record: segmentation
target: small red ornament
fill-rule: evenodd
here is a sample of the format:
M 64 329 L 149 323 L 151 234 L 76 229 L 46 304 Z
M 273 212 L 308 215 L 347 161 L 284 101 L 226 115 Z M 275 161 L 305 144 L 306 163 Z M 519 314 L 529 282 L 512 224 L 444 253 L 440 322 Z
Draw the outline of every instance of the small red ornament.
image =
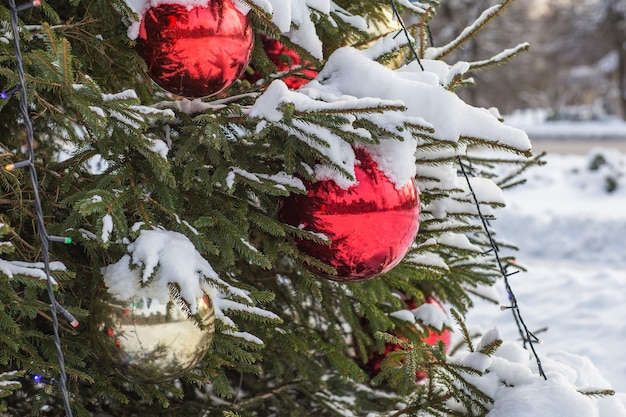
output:
M 241 13 L 231 0 L 210 0 L 207 7 L 197 6 L 189 9 L 185 6 L 176 4 L 162 4 L 148 9 L 141 19 L 139 35 L 137 41 L 137 51 L 146 62 L 150 77 L 160 86 L 171 93 L 188 98 L 196 98 L 214 95 L 224 90 L 240 77 L 248 64 L 252 50 L 253 34 L 249 17 Z
M 364 367 L 365 369 L 372 377 L 376 375 L 380 372 L 382 361 L 392 352 L 404 349 L 400 346 L 392 343 L 386 343 L 383 352 L 373 352 L 368 356 L 368 360 Z M 421 340 L 429 346 L 433 346 L 439 341 L 443 342 L 447 353 L 449 350 L 451 342 L 451 337 L 449 329 L 444 329 L 441 333 L 430 330 L 429 329 L 428 336 L 422 338 Z M 443 310 L 444 310 L 440 303 L 432 297 L 426 297 L 425 302 L 427 304 L 434 304 Z M 412 310 L 418 307 L 414 299 L 406 300 L 407 309 Z M 427 375 L 421 371 L 416 371 L 416 381 L 424 379 Z
M 280 78 L 288 87 L 295 90 L 306 84 L 318 75 L 318 72 L 314 70 L 309 61 L 302 62 L 301 57 L 294 51 L 288 48 L 278 41 L 265 35 L 261 35 L 263 46 L 268 58 L 274 63 L 280 72 L 288 71 L 297 66 L 303 67 L 295 74 Z M 252 83 L 256 82 L 261 77 L 260 72 L 256 71 L 252 74 L 248 74 L 242 77 Z
M 323 234 L 333 242 L 329 245 L 320 244 L 307 240 L 299 240 L 297 244 L 300 250 L 335 268 L 338 275 L 325 274 L 316 270 L 315 272 L 337 281 L 354 282 L 365 280 L 387 272 L 400 262 L 411 246 L 418 231 L 419 223 L 419 199 L 417 189 L 412 180 L 399 190 L 379 168 L 368 153 L 355 147 L 355 156 L 360 163 L 355 166 L 356 184 L 347 189 L 343 189 L 330 179 L 313 183 L 305 182 L 308 191 L 307 195 L 294 194 L 282 201 L 279 214 L 282 221 L 305 230 Z

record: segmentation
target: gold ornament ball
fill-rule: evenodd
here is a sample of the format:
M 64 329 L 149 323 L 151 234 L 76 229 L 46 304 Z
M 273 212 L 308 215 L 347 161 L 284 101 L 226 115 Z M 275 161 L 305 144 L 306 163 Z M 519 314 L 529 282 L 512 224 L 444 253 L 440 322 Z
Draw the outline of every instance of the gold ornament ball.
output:
M 209 349 L 214 332 L 215 315 L 212 302 L 207 294 L 197 299 L 197 315 L 190 317 L 187 308 L 183 308 L 178 302 L 171 300 L 165 304 L 157 300 L 141 296 L 131 296 L 126 299 L 120 299 L 112 295 L 107 291 L 100 291 L 93 300 L 90 309 L 90 332 L 92 341 L 101 358 L 108 361 L 124 378 L 135 382 L 156 383 L 170 381 L 177 379 L 196 366 L 204 357 Z

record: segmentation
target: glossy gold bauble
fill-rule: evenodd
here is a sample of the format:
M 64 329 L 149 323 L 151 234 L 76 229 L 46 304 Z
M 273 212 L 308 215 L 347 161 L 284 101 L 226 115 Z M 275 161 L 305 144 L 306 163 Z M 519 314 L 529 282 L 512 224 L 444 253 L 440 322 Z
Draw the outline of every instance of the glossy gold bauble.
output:
M 209 348 L 214 332 L 214 323 L 215 317 L 212 302 L 207 294 L 197 300 L 197 314 L 190 317 L 188 310 L 178 302 L 171 300 L 165 303 L 142 296 L 130 296 L 125 299 L 121 299 L 104 290 L 98 293 L 92 303 L 90 310 L 90 331 L 93 344 L 102 359 L 108 362 L 126 379 L 137 382 L 156 383 L 170 381 L 180 377 L 193 368 L 203 359 Z

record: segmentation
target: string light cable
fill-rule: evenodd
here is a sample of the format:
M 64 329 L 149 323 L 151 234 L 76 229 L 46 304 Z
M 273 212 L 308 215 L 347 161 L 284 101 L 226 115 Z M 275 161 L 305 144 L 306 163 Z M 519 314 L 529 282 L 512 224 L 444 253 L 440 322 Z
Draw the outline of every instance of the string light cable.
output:
M 409 46 L 412 52 L 414 58 L 417 62 L 421 70 L 425 72 L 425 70 L 422 64 L 419 56 L 414 46 L 414 45 L 402 18 L 396 5 L 395 0 L 390 0 L 391 8 L 392 8 L 393 14 L 398 21 L 402 29 L 402 31 L 406 38 Z
M 518 303 L 509 281 L 509 277 L 520 271 L 508 272 L 508 266 L 504 265 L 499 254 L 499 249 L 491 233 L 486 217 L 483 215 L 481 207 L 476 194 L 473 188 L 467 171 L 460 154 L 458 160 L 460 166 L 461 172 L 465 178 L 491 248 L 488 253 L 493 252 L 497 263 L 500 274 L 503 278 L 507 295 L 511 303 L 510 306 L 501 306 L 502 310 L 511 310 L 525 349 L 528 345 L 529 346 L 535 358 L 538 368 L 538 372 L 543 378 L 547 380 L 541 361 L 535 349 L 534 344 L 541 342 L 527 327 L 522 317 Z M 394 0 L 390 0 L 391 5 L 394 15 L 398 20 L 406 37 L 414 56 L 423 72 L 425 70 L 414 47 L 412 40 L 397 8 Z M 430 45 L 434 47 L 434 40 L 429 25 L 427 25 L 429 37 Z
M 459 154 L 458 159 L 461 171 L 466 181 L 472 198 L 475 205 L 485 233 L 488 239 L 491 248 L 487 253 L 493 253 L 500 273 L 504 281 L 506 292 L 511 304 L 508 306 L 501 306 L 501 310 L 511 310 L 517 326 L 525 348 L 529 346 L 535 358 L 540 376 L 547 380 L 547 377 L 544 371 L 539 357 L 535 349 L 534 344 L 540 342 L 538 338 L 530 331 L 524 321 L 515 295 L 510 284 L 509 277 L 520 271 L 508 272 L 508 266 L 504 265 L 500 256 L 498 247 L 489 228 L 488 222 L 482 211 L 476 194 L 471 184 L 470 178 L 462 159 Z
M 36 382 L 44 382 L 49 381 L 61 391 L 66 417 L 73 417 L 67 387 L 67 378 L 65 370 L 65 362 L 59 334 L 58 314 L 62 315 L 69 322 L 72 327 L 78 327 L 78 321 L 56 301 L 50 270 L 49 242 L 55 242 L 72 243 L 70 238 L 48 235 L 45 227 L 44 218 L 39 192 L 39 184 L 34 161 L 34 132 L 28 109 L 28 103 L 25 76 L 19 40 L 18 13 L 40 5 L 40 0 L 35 0 L 16 7 L 15 0 L 9 0 L 11 22 L 19 83 L 10 89 L 0 94 L 0 98 L 7 99 L 12 95 L 20 92 L 19 106 L 27 134 L 28 160 L 6 165 L 4 170 L 11 170 L 24 167 L 28 167 L 33 190 L 35 208 L 37 219 L 37 228 L 42 247 L 42 253 L 47 285 L 47 291 L 50 300 L 54 339 L 59 365 L 59 379 L 43 377 L 37 374 L 32 378 Z

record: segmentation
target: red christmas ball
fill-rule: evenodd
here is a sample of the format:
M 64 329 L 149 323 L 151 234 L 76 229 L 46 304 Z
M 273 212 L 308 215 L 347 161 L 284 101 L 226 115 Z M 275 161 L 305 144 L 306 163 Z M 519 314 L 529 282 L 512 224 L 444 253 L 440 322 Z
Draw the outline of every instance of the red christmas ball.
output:
M 361 149 L 355 148 L 356 159 L 361 162 L 355 166 L 356 184 L 347 189 L 343 189 L 330 179 L 306 184 L 308 191 L 307 195 L 294 194 L 282 201 L 279 214 L 282 221 L 305 230 L 325 235 L 332 242 L 330 245 L 320 244 L 307 240 L 298 240 L 297 245 L 300 250 L 335 268 L 338 275 L 325 274 L 315 269 L 315 272 L 333 280 L 345 282 L 355 282 L 365 280 L 387 272 L 400 262 L 411 246 L 418 231 L 419 223 L 419 199 L 417 189 L 413 181 L 409 182 L 399 190 L 378 167 L 371 156 Z
M 372 376 L 376 375 L 380 372 L 382 361 L 391 353 L 395 351 L 402 350 L 402 346 L 391 343 L 386 343 L 383 352 L 373 352 L 368 356 L 368 360 L 364 367 L 367 372 Z M 424 343 L 430 346 L 434 346 L 438 341 L 442 341 L 445 347 L 446 353 L 449 352 L 451 341 L 451 335 L 449 329 L 445 329 L 440 332 L 429 330 L 428 335 L 421 339 Z M 427 304 L 434 304 L 443 310 L 444 310 L 442 306 L 437 300 L 432 297 L 426 297 L 425 302 Z M 408 309 L 412 310 L 418 307 L 417 303 L 413 300 L 405 300 Z M 421 371 L 416 371 L 416 381 L 424 379 L 427 375 Z M 402 337 L 399 333 L 397 337 Z
M 279 72 L 288 71 L 298 66 L 303 67 L 292 75 L 280 78 L 290 89 L 297 89 L 306 84 L 318 75 L 318 72 L 314 70 L 309 61 L 302 61 L 301 57 L 294 51 L 288 48 L 278 41 L 265 35 L 261 35 L 262 44 L 267 56 L 276 66 Z M 261 78 L 259 71 L 255 71 L 251 74 L 244 74 L 243 78 L 251 83 L 255 82 Z
M 429 330 L 428 336 L 423 338 L 422 341 L 430 346 L 434 346 L 438 341 L 442 341 L 444 343 L 447 353 L 450 347 L 451 341 L 451 335 L 449 329 L 445 329 L 441 332 L 436 332 Z M 425 304 L 432 304 L 436 305 L 443 311 L 445 311 L 443 307 L 435 298 L 429 296 L 425 298 Z M 406 299 L 405 302 L 409 310 L 416 309 L 418 306 L 414 299 Z
M 176 4 L 162 4 L 148 9 L 141 19 L 139 35 L 137 41 L 137 51 L 146 62 L 150 77 L 160 86 L 171 93 L 188 98 L 196 98 L 214 95 L 224 90 L 240 77 L 248 64 L 252 50 L 253 34 L 249 17 L 241 13 L 231 0 L 211 0 L 206 7 L 197 6 L 189 9 L 185 6 Z

